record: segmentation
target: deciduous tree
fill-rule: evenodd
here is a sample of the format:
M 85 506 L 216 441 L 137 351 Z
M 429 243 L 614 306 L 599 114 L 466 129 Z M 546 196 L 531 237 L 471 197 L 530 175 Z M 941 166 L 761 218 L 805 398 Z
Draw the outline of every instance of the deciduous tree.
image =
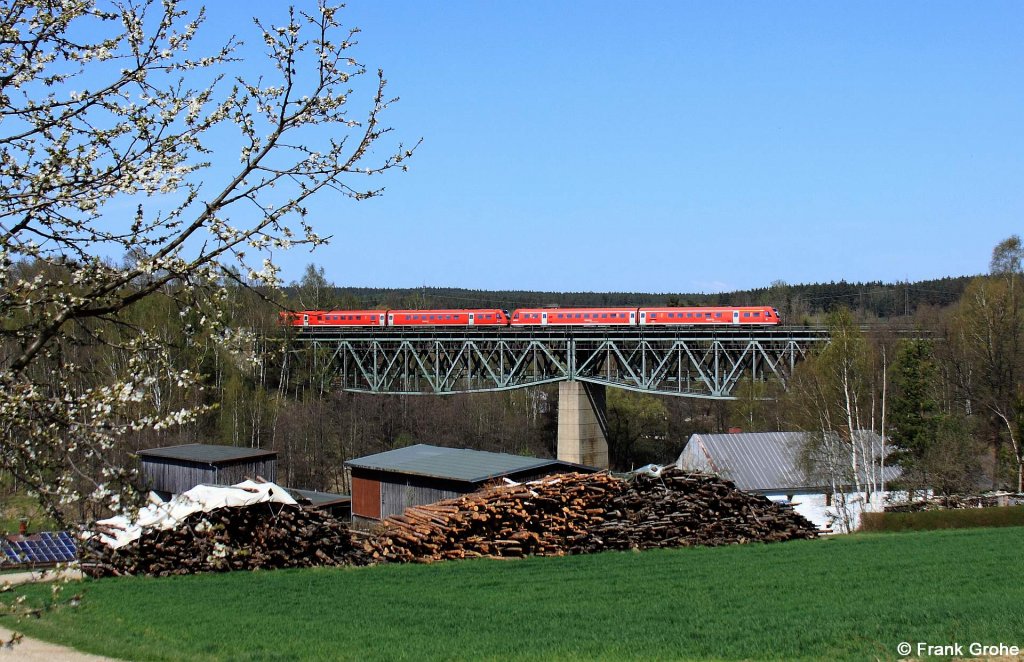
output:
M 1022 429 L 1024 425 L 1024 384 L 1020 381 L 1024 375 L 1024 316 L 1019 269 L 1019 258 L 1005 257 L 1013 252 L 1000 250 L 1010 239 L 997 246 L 993 256 L 993 269 L 999 268 L 990 276 L 978 277 L 967 286 L 951 325 L 951 346 L 952 362 L 961 392 L 969 403 L 970 413 L 984 417 L 991 437 L 995 461 L 994 479 L 998 479 L 1001 446 L 1008 445 L 1014 466 L 1014 485 L 1018 491 L 1024 490 L 1024 448 L 1022 444 Z
M 800 365 L 794 373 L 786 399 L 788 424 L 806 432 L 807 446 L 804 450 L 805 468 L 811 478 L 823 480 L 835 496 L 840 529 L 851 530 L 854 504 L 846 502 L 846 494 L 852 493 L 855 499 L 866 501 L 883 489 L 881 458 L 884 451 L 875 445 L 873 432 L 879 427 L 879 386 L 875 378 L 871 348 L 847 309 L 843 308 L 830 313 L 828 320 L 830 342 L 820 351 Z
M 156 384 L 153 366 L 170 388 L 190 388 L 197 375 L 174 364 L 165 342 L 125 312 L 154 296 L 167 297 L 186 324 L 186 343 L 204 334 L 229 344 L 233 333 L 219 318 L 225 283 L 238 276 L 251 284 L 276 284 L 278 271 L 269 254 L 300 244 L 317 246 L 325 242 L 305 209 L 312 196 L 332 193 L 360 200 L 380 194 L 380 187 L 361 187 L 353 180 L 404 166 L 413 151 L 400 145 L 382 153 L 371 150 L 389 130 L 380 121 L 390 103 L 381 71 L 369 87 L 360 84 L 368 70 L 353 55 L 358 30 L 342 27 L 338 7 L 322 4 L 283 13 L 280 22 L 256 21 L 255 35 L 263 52 L 259 77 L 231 76 L 232 66 L 251 53 L 233 36 L 212 53 L 197 53 L 196 36 L 203 27 L 204 12 L 176 0 L 17 0 L 0 7 L 0 433 L 0 468 L 32 486 L 52 504 L 93 497 L 116 507 L 134 479 L 121 463 L 104 460 L 121 435 L 144 428 L 163 428 L 190 419 L 193 408 L 153 414 L 144 406 Z M 74 345 L 113 345 L 129 357 L 124 365 L 97 370 L 75 363 Z M 363 88 L 368 94 L 363 112 L 351 109 Z

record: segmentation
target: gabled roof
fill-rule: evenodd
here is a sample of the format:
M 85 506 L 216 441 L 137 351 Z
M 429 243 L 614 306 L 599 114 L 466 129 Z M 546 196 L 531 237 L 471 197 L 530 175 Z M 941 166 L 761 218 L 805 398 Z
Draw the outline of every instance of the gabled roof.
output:
M 158 448 L 139 451 L 138 454 L 144 458 L 157 458 L 211 464 L 220 464 L 255 459 L 272 459 L 276 458 L 277 453 L 273 451 L 241 447 L 204 444 L 186 444 L 175 446 Z
M 471 483 L 481 483 L 491 479 L 548 468 L 557 468 L 566 471 L 595 471 L 591 468 L 564 461 L 474 450 L 440 447 L 421 444 L 406 447 L 348 461 L 346 465 L 353 468 L 373 470 L 422 476 Z
M 800 457 L 807 438 L 804 432 L 771 432 L 767 433 L 697 434 L 692 435 L 676 464 L 684 468 L 709 470 L 735 482 L 739 489 L 747 491 L 798 491 L 802 488 L 820 489 L 825 483 L 821 478 L 809 477 L 801 467 Z M 877 434 L 870 432 L 861 432 L 872 436 L 871 443 L 876 455 L 880 455 L 881 439 Z M 885 467 L 885 478 L 888 482 L 899 476 L 898 467 Z

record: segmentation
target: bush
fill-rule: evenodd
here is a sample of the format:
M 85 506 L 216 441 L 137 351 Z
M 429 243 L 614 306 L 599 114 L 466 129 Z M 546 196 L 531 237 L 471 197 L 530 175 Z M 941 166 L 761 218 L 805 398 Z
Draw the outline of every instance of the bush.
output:
M 964 509 L 938 510 L 904 513 L 866 513 L 862 514 L 860 530 L 871 532 L 888 532 L 967 528 L 1024 526 L 1024 506 Z

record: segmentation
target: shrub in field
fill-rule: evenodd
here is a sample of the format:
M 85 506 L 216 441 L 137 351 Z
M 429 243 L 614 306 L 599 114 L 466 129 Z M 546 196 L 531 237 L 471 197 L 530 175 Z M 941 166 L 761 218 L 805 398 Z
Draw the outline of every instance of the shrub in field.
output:
M 876 532 L 917 531 L 943 529 L 993 527 L 1024 526 L 1024 506 L 1003 507 L 945 510 L 936 510 L 907 513 L 866 513 L 862 515 L 860 531 Z

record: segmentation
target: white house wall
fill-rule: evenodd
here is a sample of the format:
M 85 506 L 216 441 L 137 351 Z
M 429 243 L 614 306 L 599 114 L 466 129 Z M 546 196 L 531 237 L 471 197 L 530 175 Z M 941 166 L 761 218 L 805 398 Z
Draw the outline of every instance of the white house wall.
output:
M 829 530 L 834 533 L 846 533 L 857 530 L 860 525 L 861 513 L 866 512 L 883 512 L 885 504 L 895 499 L 899 499 L 899 495 L 891 492 L 871 494 L 870 503 L 865 503 L 864 493 L 847 493 L 845 497 L 851 526 L 850 531 L 845 530 L 844 520 L 839 514 L 835 498 L 832 499 L 832 505 L 826 505 L 826 495 L 819 493 L 794 494 L 791 502 L 796 512 L 810 521 L 821 530 Z M 785 495 L 768 495 L 769 500 L 782 503 L 790 502 Z

